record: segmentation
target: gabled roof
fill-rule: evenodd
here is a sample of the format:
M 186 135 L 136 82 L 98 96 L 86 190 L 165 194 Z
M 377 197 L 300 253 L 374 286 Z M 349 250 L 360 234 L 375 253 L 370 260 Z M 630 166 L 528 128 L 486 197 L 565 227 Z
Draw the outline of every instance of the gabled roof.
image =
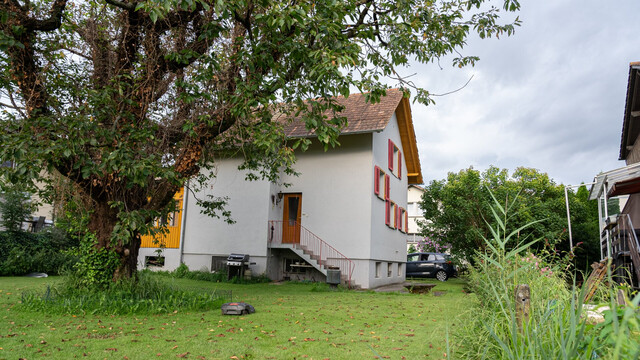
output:
M 631 62 L 629 67 L 629 76 L 627 93 L 624 118 L 621 139 L 619 160 L 625 160 L 629 152 L 640 134 L 640 62 Z
M 403 149 L 407 166 L 408 184 L 421 184 L 423 181 L 416 139 L 412 119 L 409 101 L 400 89 L 390 89 L 386 91 L 386 96 L 381 97 L 378 103 L 366 102 L 365 93 L 351 94 L 348 98 L 341 96 L 334 99 L 345 108 L 338 115 L 346 117 L 348 125 L 341 130 L 341 135 L 378 132 L 386 128 L 393 114 L 396 114 Z M 295 120 L 285 124 L 284 129 L 286 135 L 290 137 L 310 137 L 315 135 L 306 129 L 304 122 Z M 331 117 L 330 111 L 324 114 Z
M 348 134 L 365 133 L 383 130 L 387 125 L 391 117 L 398 107 L 403 97 L 403 92 L 397 89 L 390 89 L 385 96 L 381 97 L 379 102 L 374 104 L 366 101 L 364 93 L 351 94 L 348 98 L 341 96 L 335 98 L 336 102 L 344 107 L 343 111 L 338 114 L 341 116 L 346 117 L 348 124 L 340 133 L 344 135 Z M 294 137 L 304 137 L 311 136 L 314 134 L 306 129 L 304 122 L 296 120 L 285 125 L 285 132 L 287 136 Z M 325 115 L 331 117 L 330 111 L 326 111 Z

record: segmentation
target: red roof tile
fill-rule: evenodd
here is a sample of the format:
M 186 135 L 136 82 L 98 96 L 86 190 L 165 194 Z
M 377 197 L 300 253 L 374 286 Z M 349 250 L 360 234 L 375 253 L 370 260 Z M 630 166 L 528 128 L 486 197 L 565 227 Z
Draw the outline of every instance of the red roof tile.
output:
M 341 96 L 336 98 L 337 102 L 345 108 L 337 115 L 346 117 L 348 125 L 342 129 L 341 134 L 348 134 L 372 132 L 384 130 L 403 97 L 403 92 L 397 89 L 390 89 L 385 96 L 381 97 L 380 102 L 376 103 L 370 103 L 365 100 L 365 94 L 352 94 L 347 98 Z M 297 118 L 285 125 L 285 135 L 292 137 L 300 137 L 311 136 L 314 132 L 309 132 L 306 128 L 304 122 Z M 326 111 L 325 114 L 329 120 L 334 116 L 331 111 Z

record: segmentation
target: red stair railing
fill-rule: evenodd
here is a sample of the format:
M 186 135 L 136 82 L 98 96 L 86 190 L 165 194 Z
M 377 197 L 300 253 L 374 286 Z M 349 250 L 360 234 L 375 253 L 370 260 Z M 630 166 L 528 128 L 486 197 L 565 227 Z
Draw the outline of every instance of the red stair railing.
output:
M 291 242 L 290 244 L 301 248 L 304 252 L 308 254 L 322 266 L 326 269 L 333 266 L 337 267 L 341 270 L 341 274 L 345 276 L 348 286 L 351 287 L 351 282 L 352 276 L 355 266 L 352 260 L 348 258 L 332 246 L 304 227 L 296 222 L 273 221 L 269 221 L 269 242 L 272 244 L 283 244 L 283 232 L 299 233 L 299 243 Z

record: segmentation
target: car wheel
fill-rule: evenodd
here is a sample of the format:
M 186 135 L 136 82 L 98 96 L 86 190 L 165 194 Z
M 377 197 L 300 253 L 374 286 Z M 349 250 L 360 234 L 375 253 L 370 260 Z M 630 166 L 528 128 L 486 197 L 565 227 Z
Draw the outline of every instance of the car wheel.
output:
M 436 278 L 440 281 L 446 281 L 448 277 L 446 272 L 441 270 L 436 273 Z

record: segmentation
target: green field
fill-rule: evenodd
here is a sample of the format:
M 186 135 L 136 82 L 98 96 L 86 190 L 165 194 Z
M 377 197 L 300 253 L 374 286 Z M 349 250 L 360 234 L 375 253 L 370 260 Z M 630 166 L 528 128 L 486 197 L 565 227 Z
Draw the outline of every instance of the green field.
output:
M 442 296 L 389 293 L 377 293 L 369 291 L 313 291 L 318 286 L 298 283 L 240 285 L 167 278 L 162 279 L 179 287 L 191 289 L 221 289 L 232 290 L 234 301 L 245 301 L 255 306 L 257 313 L 245 316 L 223 316 L 218 308 L 196 313 L 181 312 L 144 316 L 62 315 L 27 312 L 20 309 L 19 302 L 23 291 L 38 289 L 44 292 L 46 285 L 55 282 L 56 278 L 39 279 L 18 277 L 0 278 L 0 359 L 70 358 L 111 359 L 173 359 L 178 358 L 201 359 L 373 359 L 377 357 L 393 359 L 443 359 L 447 351 L 446 334 L 454 331 L 470 297 L 462 291 L 463 281 L 456 279 L 437 284 L 434 291 L 446 292 Z

